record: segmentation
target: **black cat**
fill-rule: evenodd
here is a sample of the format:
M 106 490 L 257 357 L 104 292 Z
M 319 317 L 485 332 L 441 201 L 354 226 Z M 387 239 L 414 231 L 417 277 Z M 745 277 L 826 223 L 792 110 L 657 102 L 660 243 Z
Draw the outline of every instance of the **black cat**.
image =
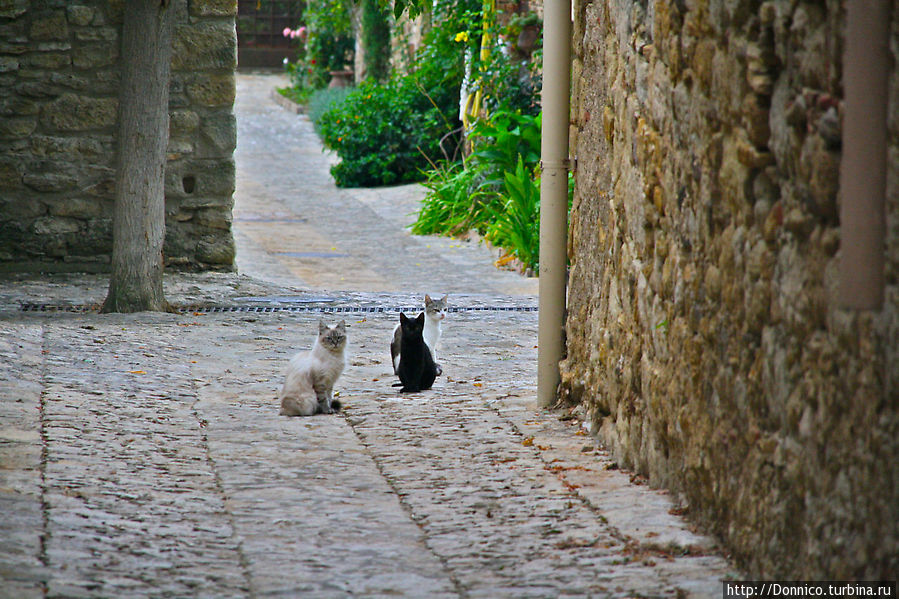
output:
M 401 386 L 400 392 L 415 392 L 430 389 L 438 373 L 438 369 L 423 338 L 425 315 L 422 311 L 414 320 L 407 317 L 404 313 L 400 313 L 401 346 L 399 364 L 396 371 L 401 383 L 393 386 Z

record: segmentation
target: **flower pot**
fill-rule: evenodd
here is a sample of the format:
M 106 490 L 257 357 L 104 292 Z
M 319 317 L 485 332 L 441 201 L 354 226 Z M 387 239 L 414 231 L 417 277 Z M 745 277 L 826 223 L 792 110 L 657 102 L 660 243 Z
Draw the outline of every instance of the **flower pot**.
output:
M 354 82 L 354 70 L 341 70 L 339 71 L 330 71 L 329 74 L 331 78 L 328 87 L 329 89 L 350 87 Z
M 539 25 L 525 25 L 519 34 L 516 43 L 516 47 L 522 52 L 529 55 L 534 49 L 539 38 L 540 30 Z

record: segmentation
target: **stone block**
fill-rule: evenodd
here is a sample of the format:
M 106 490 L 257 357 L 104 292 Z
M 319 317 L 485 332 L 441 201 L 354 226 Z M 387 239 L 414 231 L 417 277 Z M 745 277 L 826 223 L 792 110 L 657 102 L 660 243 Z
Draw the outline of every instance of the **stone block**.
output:
M 233 266 L 235 255 L 235 248 L 233 239 L 230 235 L 224 236 L 220 235 L 213 237 L 208 237 L 202 240 L 197 244 L 196 251 L 196 257 L 198 261 L 212 265 L 223 266 Z
M 82 131 L 112 127 L 116 123 L 117 100 L 113 98 L 97 98 L 66 93 L 46 106 L 43 111 L 42 117 L 49 127 L 62 131 Z
M 237 42 L 234 24 L 230 22 L 213 22 L 179 26 L 176 30 L 173 45 L 172 70 L 195 70 L 234 69 L 236 65 L 236 54 Z
M 12 139 L 21 138 L 26 138 L 34 132 L 37 126 L 37 118 L 30 116 L 28 117 L 19 117 L 5 118 L 0 121 L 0 138 Z
M 109 66 L 116 64 L 118 60 L 118 44 L 87 44 L 77 46 L 71 53 L 72 65 L 79 69 L 92 69 Z
M 0 189 L 14 189 L 22 187 L 22 180 L 23 168 L 20 162 L 9 158 L 5 158 L 0 161 Z
M 48 81 L 24 81 L 15 85 L 14 89 L 16 93 L 27 98 L 45 99 L 57 97 L 61 95 L 62 91 L 59 86 L 53 84 Z
M 230 157 L 236 146 L 236 120 L 232 112 L 216 112 L 203 117 L 200 132 L 200 138 L 202 145 L 202 156 L 207 157 Z
M 32 154 L 37 157 L 64 160 L 75 163 L 94 162 L 108 160 L 112 155 L 112 138 L 102 139 L 94 137 L 68 137 L 44 135 L 35 135 L 30 138 Z
M 85 26 L 90 25 L 94 18 L 95 14 L 95 10 L 93 7 L 82 5 L 67 6 L 67 14 L 70 25 L 81 26 Z
M 3 0 L 0 4 L 0 17 L 10 19 L 15 19 L 27 13 L 29 8 L 29 0 Z
M 29 33 L 29 38 L 36 41 L 55 40 L 67 40 L 69 36 L 68 24 L 65 12 L 61 10 L 56 10 L 48 13 L 36 13 L 32 18 L 32 22 Z
M 72 62 L 72 58 L 68 53 L 62 52 L 45 52 L 41 53 L 35 53 L 25 56 L 22 62 L 30 67 L 42 69 L 60 69 L 69 66 Z
M 190 3 L 190 15 L 196 17 L 212 17 L 237 16 L 237 0 L 197 0 Z
M 80 29 L 75 31 L 74 36 L 76 40 L 83 42 L 115 42 L 118 38 L 118 30 L 112 27 L 92 27 L 94 28 Z
M 177 109 L 170 112 L 170 137 L 184 137 L 196 131 L 200 124 L 200 118 L 196 111 L 188 109 Z
M 186 84 L 186 92 L 189 99 L 200 105 L 208 107 L 226 107 L 233 106 L 236 92 L 234 73 L 213 75 L 199 75 L 190 77 L 193 82 Z
M 47 212 L 47 208 L 46 204 L 33 198 L 17 197 L 7 197 L 0 201 L 0 221 L 8 221 L 16 223 L 23 228 L 29 223 L 38 217 L 45 215 Z
M 235 166 L 233 160 L 195 160 L 171 162 L 167 165 L 165 177 L 166 181 L 166 197 L 185 198 L 191 196 L 203 197 L 220 196 L 229 196 L 234 193 L 235 179 Z
M 85 220 L 97 217 L 103 215 L 104 211 L 104 207 L 101 202 L 96 199 L 80 198 L 74 198 L 54 199 L 48 200 L 49 213 L 51 216 L 68 217 Z
M 18 96 L 13 96 L 6 98 L 0 98 L 0 115 L 7 116 L 18 116 L 37 115 L 40 111 L 41 104 L 29 98 Z
M 18 70 L 20 65 L 20 60 L 13 56 L 0 56 L 0 73 L 13 72 Z
M 23 183 L 28 187 L 37 191 L 44 192 L 54 192 L 67 191 L 73 189 L 78 184 L 78 177 L 66 168 L 59 171 L 37 172 L 28 172 L 23 177 Z
M 196 209 L 193 221 L 199 226 L 209 229 L 215 229 L 228 231 L 231 229 L 232 219 L 230 210 L 221 208 L 202 208 L 197 210 Z
M 72 233 L 76 233 L 80 231 L 82 221 L 78 219 L 57 217 L 40 217 L 33 222 L 32 229 L 37 236 L 55 236 Z

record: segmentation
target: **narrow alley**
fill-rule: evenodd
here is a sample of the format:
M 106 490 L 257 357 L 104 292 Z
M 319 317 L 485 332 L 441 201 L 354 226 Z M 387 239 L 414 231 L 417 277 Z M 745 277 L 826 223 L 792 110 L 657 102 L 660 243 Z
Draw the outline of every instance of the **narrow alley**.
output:
M 333 158 L 322 149 L 308 119 L 280 107 L 270 95 L 280 76 L 244 72 L 237 76 L 237 186 L 233 216 L 238 272 L 167 275 L 167 300 L 188 310 L 175 314 L 101 315 L 91 309 L 105 296 L 107 280 L 101 275 L 21 276 L 0 281 L 0 560 L 0 597 L 280 597 L 329 598 L 721 597 L 723 580 L 740 578 L 710 539 L 694 531 L 670 497 L 622 470 L 585 430 L 580 412 L 540 410 L 536 405 L 537 281 L 493 267 L 494 253 L 478 243 L 408 234 L 423 188 L 337 189 L 327 172 Z M 341 415 L 294 418 L 278 416 L 277 394 L 289 356 L 311 346 L 320 319 L 348 324 L 348 367 L 335 386 L 345 407 Z M 400 310 L 421 310 L 424 293 L 449 297 L 441 344 L 442 373 L 431 391 L 401 396 L 396 390 L 387 347 Z

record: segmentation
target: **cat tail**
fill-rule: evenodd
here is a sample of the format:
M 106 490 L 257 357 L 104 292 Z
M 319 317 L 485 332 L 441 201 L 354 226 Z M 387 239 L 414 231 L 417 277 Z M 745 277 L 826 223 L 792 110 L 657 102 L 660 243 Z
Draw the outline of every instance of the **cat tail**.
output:
M 333 412 L 337 412 L 341 410 L 342 406 L 342 404 L 339 400 L 335 399 L 331 399 L 331 408 Z
M 281 398 L 281 406 L 280 415 L 293 416 L 310 416 L 315 414 L 318 409 L 318 403 L 315 398 L 303 397 L 296 397 L 288 395 Z

